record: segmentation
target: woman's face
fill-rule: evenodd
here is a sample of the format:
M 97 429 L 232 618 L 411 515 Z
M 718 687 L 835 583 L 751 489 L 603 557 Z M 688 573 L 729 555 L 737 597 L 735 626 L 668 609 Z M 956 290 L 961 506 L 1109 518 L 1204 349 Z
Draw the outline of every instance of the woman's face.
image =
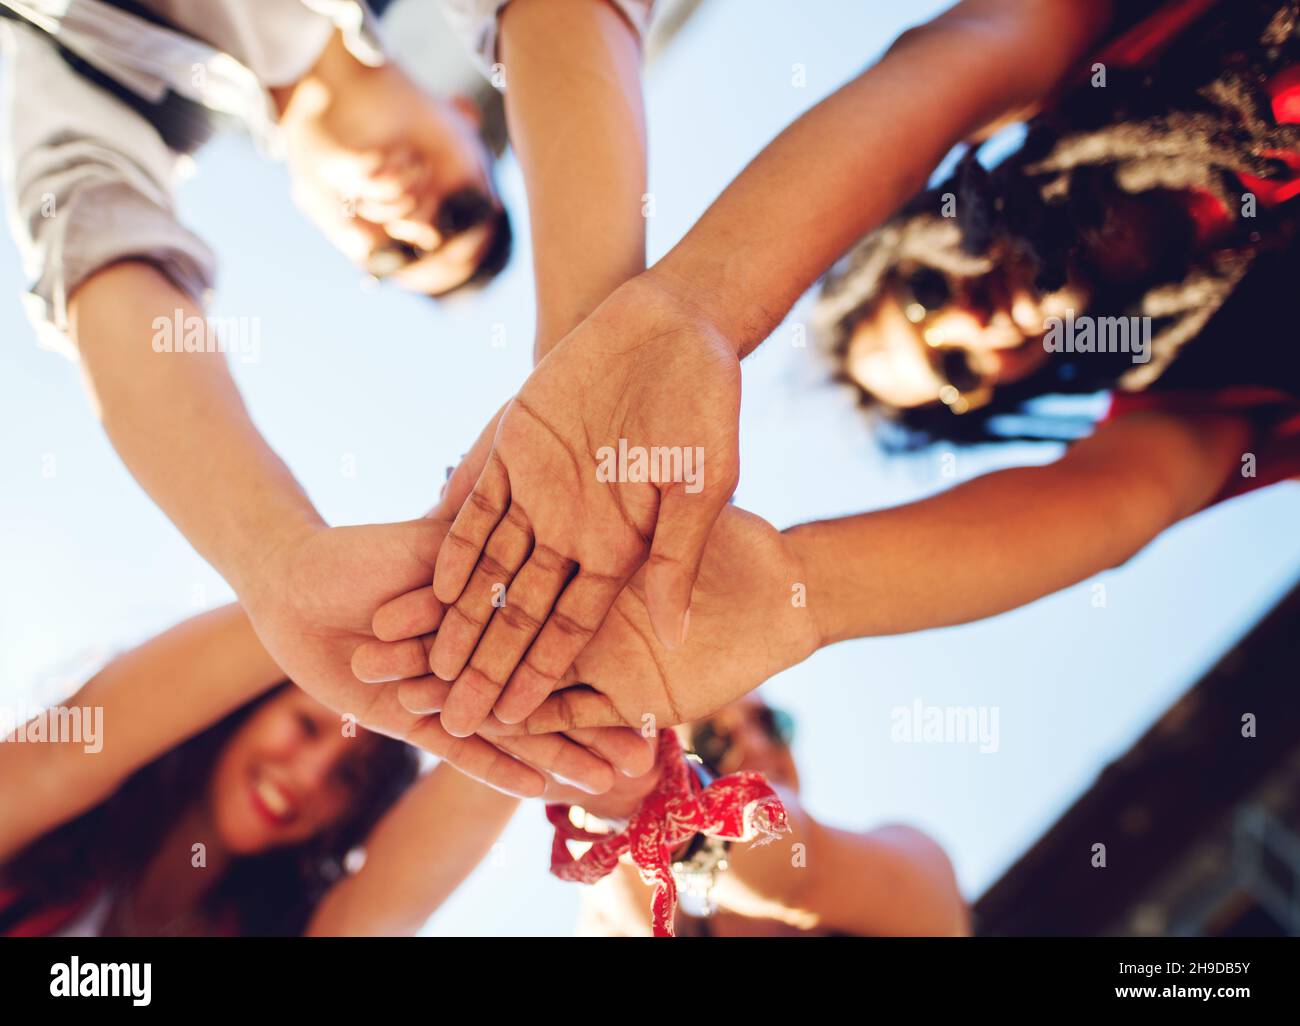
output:
M 247 855 L 301 843 L 340 821 L 361 786 L 366 760 L 377 740 L 364 730 L 345 737 L 339 716 L 295 687 L 287 687 L 257 708 L 232 736 L 217 759 L 208 795 L 214 824 L 221 841 L 235 854 Z
M 1065 317 L 1070 310 L 1082 311 L 1086 296 L 1075 285 L 1041 296 L 1018 276 L 1000 268 L 982 278 L 956 279 L 923 267 L 904 268 L 868 315 L 854 325 L 847 352 L 847 372 L 858 385 L 889 406 L 903 409 L 942 401 L 960 413 L 986 402 L 994 386 L 1022 380 L 1040 367 L 1049 356 L 1040 342 L 1050 318 Z

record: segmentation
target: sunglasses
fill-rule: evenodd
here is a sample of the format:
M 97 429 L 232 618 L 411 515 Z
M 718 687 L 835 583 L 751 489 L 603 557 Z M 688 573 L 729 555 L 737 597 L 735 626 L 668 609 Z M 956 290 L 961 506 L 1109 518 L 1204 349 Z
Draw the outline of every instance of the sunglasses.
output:
M 927 338 L 927 330 L 935 317 L 953 304 L 958 298 L 955 288 L 947 275 L 933 268 L 919 268 L 899 281 L 899 297 L 905 318 L 917 328 L 927 345 L 926 353 L 933 372 L 942 382 L 937 396 L 954 414 L 962 414 L 985 405 L 992 399 L 993 386 L 973 363 L 970 354 L 961 348 L 936 344 Z
M 701 723 L 693 729 L 691 738 L 693 750 L 712 771 L 720 775 L 734 771 L 739 763 L 733 733 L 718 725 L 712 718 Z M 769 741 L 788 749 L 792 746 L 795 735 L 795 720 L 791 714 L 783 710 L 765 705 L 752 712 L 755 723 Z

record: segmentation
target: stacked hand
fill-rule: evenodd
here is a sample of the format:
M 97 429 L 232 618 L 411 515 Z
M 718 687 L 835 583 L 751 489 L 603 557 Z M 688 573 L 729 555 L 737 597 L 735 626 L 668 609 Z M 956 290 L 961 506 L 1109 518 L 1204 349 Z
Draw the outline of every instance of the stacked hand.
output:
M 349 666 L 354 649 L 373 638 L 370 623 L 376 607 L 428 580 L 448 524 L 431 518 L 396 524 L 340 528 L 310 527 L 280 546 L 260 577 L 263 584 L 241 597 L 262 642 L 290 679 L 340 714 L 353 714 L 360 725 L 407 741 L 445 758 L 470 776 L 520 797 L 540 795 L 547 783 L 540 770 L 596 792 L 607 790 L 617 779 L 612 765 L 627 773 L 644 773 L 654 758 L 648 744 L 634 731 L 578 731 L 539 738 L 455 738 L 442 729 L 436 716 L 415 715 L 402 708 L 393 689 L 361 684 Z M 429 606 L 426 611 L 436 619 L 442 610 Z
M 713 644 L 717 664 L 746 663 L 734 641 L 687 617 L 705 542 L 737 483 L 740 373 L 735 349 L 707 320 L 643 278 L 621 287 L 543 360 L 467 463 L 482 468 L 439 553 L 431 591 L 416 591 L 394 615 L 378 617 L 376 623 L 427 634 L 431 608 L 447 605 L 425 667 L 451 686 L 441 707 L 443 730 L 469 737 L 493 711 L 508 724 L 523 721 L 555 690 L 600 628 L 630 579 L 647 563 L 625 613 L 605 636 L 604 652 L 616 647 L 674 655 L 688 636 L 701 635 L 684 658 L 697 660 Z M 622 687 L 620 710 L 678 715 L 670 682 L 648 678 Z M 654 468 L 648 481 L 637 475 L 638 452 Z
M 729 505 L 722 513 L 709 538 L 695 586 L 690 638 L 684 645 L 669 649 L 653 633 L 646 582 L 653 568 L 638 571 L 561 682 L 563 687 L 522 723 L 514 726 L 490 722 L 485 730 L 496 739 L 526 731 L 533 734 L 598 726 L 625 725 L 643 732 L 705 717 L 754 688 L 774 674 L 803 660 L 819 647 L 822 635 L 806 602 L 806 579 L 795 536 L 780 533 L 759 518 Z M 357 674 L 368 681 L 405 678 L 396 690 L 402 705 L 425 714 L 445 708 L 455 686 L 428 674 L 423 655 L 429 639 L 410 641 L 439 627 L 418 592 L 390 602 L 376 613 L 374 635 L 382 641 L 363 644 L 353 662 Z

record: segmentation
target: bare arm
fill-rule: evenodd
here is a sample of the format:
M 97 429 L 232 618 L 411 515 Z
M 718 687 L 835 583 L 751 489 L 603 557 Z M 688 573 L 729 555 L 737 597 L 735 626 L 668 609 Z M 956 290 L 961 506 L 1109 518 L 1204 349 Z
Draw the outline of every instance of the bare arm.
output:
M 720 911 L 754 920 L 768 920 L 801 930 L 833 931 L 862 936 L 949 936 L 969 933 L 968 913 L 946 854 L 932 839 L 912 827 L 892 825 L 861 833 L 824 826 L 809 815 L 792 792 L 781 793 L 792 831 L 765 845 L 733 845 L 728 855 L 728 869 L 719 875 L 714 893 Z M 577 928 L 582 935 L 639 936 L 650 935 L 650 889 L 630 864 L 621 864 L 612 875 L 584 894 Z
M 366 843 L 366 861 L 359 871 L 333 887 L 316 910 L 307 930 L 308 935 L 414 935 L 430 916 L 444 902 L 486 856 L 515 811 L 519 801 L 479 784 L 444 762 L 420 779 L 381 820 Z
M 809 580 L 808 605 L 817 618 L 825 645 L 852 637 L 899 633 L 972 621 L 1013 609 L 1124 562 L 1172 524 L 1200 509 L 1214 497 L 1239 460 L 1249 432 L 1244 420 L 1233 417 L 1187 417 L 1145 413 L 1130 415 L 1103 426 L 1052 465 L 1011 469 L 989 474 L 922 501 L 887 510 L 796 527 L 786 532 L 804 557 Z
M 0 861 L 7 859 L 28 843 L 104 800 L 132 773 L 166 751 L 284 679 L 284 675 L 266 653 L 238 605 L 228 605 L 188 619 L 114 660 L 63 705 L 102 710 L 102 749 L 95 753 L 78 744 L 0 744 L 0 776 L 8 793 L 24 795 L 24 800 L 0 804 Z
M 930 23 L 905 33 L 880 62 L 809 111 L 778 136 L 720 196 L 695 226 L 649 273 L 698 307 L 745 355 L 766 338 L 801 294 L 848 247 L 915 194 L 949 149 L 1004 112 L 1017 109 L 1047 93 L 1085 52 L 1110 20 L 1110 0 L 965 0 Z
M 804 930 L 820 929 L 862 936 L 955 936 L 969 933 L 968 913 L 946 854 L 930 837 L 909 826 L 891 825 L 863 833 L 827 827 L 810 816 L 792 795 L 782 794 L 793 832 L 767 845 L 733 850 L 729 857 L 730 868 L 719 880 L 718 893 L 721 906 L 744 916 L 774 919 Z M 803 844 L 795 858 L 794 844 Z
M 645 268 L 645 223 L 640 208 L 646 188 L 646 150 L 643 102 L 639 75 L 641 53 L 636 32 L 607 0 L 513 0 L 501 13 L 501 52 L 507 75 L 506 105 L 511 141 L 520 161 L 529 198 L 538 312 L 536 356 L 538 360 L 616 288 Z
M 110 266 L 90 277 L 74 294 L 70 303 L 71 333 L 80 353 L 86 381 L 107 435 L 129 470 L 168 517 L 243 598 L 276 545 L 322 522 L 304 492 L 253 424 L 229 372 L 226 354 L 218 352 L 156 352 L 152 342 L 162 323 L 207 323 L 196 303 L 149 263 L 129 261 Z

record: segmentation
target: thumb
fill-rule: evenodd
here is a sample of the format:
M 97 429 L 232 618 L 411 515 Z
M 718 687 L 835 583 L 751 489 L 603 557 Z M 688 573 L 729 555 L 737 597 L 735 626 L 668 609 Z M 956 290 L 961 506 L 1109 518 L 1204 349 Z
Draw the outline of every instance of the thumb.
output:
M 661 502 L 645 576 L 645 589 L 647 608 L 656 636 L 666 648 L 673 649 L 684 643 L 687 637 L 692 592 L 709 535 L 729 496 L 729 492 L 720 489 L 693 495 L 685 491 L 682 483 L 676 483 L 665 493 Z

